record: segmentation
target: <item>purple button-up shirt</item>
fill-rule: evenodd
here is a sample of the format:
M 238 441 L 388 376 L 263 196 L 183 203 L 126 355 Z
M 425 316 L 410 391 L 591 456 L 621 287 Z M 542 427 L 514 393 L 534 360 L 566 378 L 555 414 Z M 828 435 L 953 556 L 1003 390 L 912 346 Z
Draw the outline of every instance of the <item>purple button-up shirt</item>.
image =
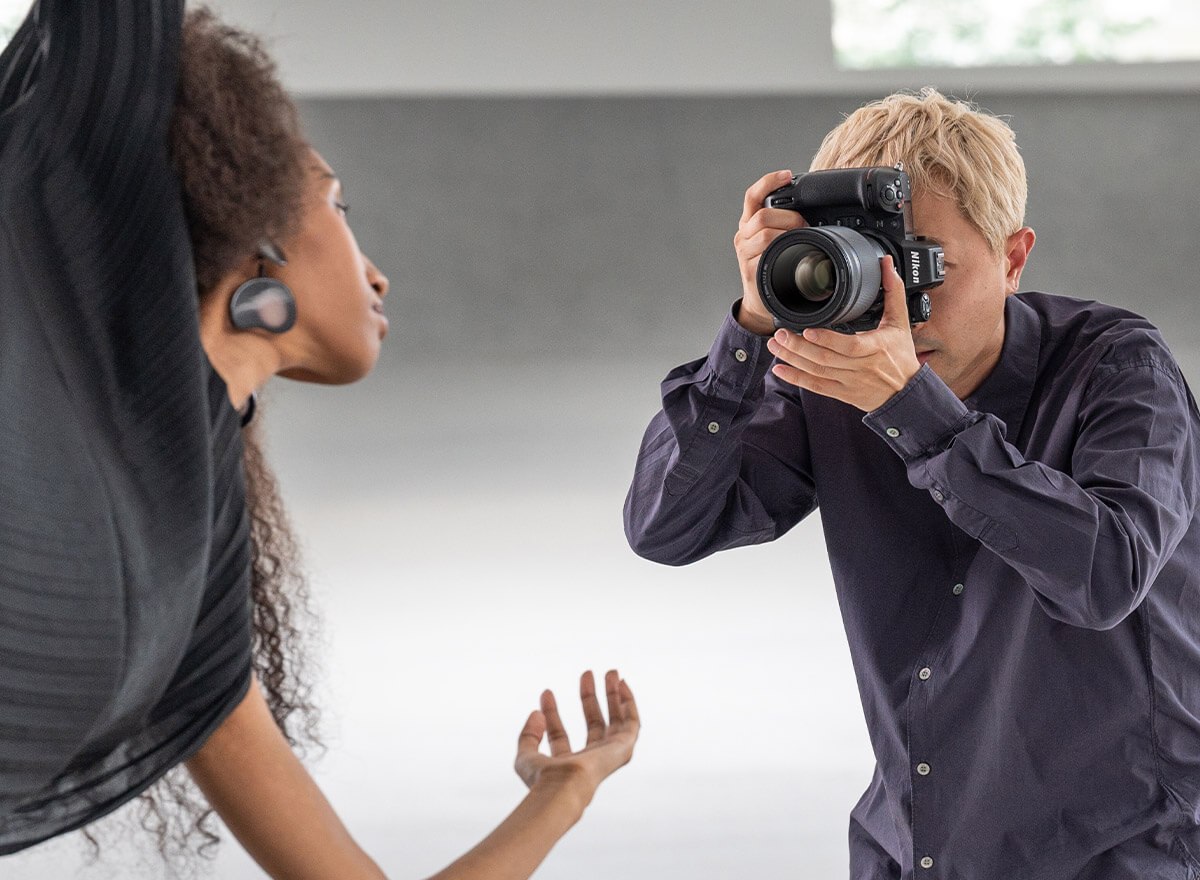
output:
M 685 564 L 724 548 L 775 540 L 818 506 L 876 764 L 872 783 L 850 816 L 851 877 L 1076 880 L 1200 878 L 1200 461 L 1200 418 L 1190 391 L 1159 333 L 1140 316 L 1096 303 L 1027 292 L 1007 298 L 1005 343 L 998 365 L 974 394 L 961 402 L 926 365 L 886 404 L 869 414 L 775 380 L 764 341 L 728 318 L 708 357 L 675 369 L 662 384 L 663 406 L 645 435 L 625 510 L 626 535 L 638 554 L 669 564 Z

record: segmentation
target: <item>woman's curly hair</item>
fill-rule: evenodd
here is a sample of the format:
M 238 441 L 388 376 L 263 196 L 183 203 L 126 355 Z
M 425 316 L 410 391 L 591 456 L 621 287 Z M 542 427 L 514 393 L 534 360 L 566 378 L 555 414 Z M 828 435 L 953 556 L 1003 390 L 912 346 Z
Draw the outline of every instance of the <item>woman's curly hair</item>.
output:
M 296 230 L 305 192 L 308 146 L 301 132 L 296 108 L 278 80 L 273 63 L 257 37 L 221 22 L 209 9 L 190 10 L 185 19 L 176 99 L 170 133 L 170 152 L 182 189 L 199 290 L 210 291 L 223 275 L 254 254 L 263 238 L 280 241 Z
M 300 227 L 310 149 L 301 132 L 296 108 L 277 79 L 274 65 L 257 38 L 221 22 L 209 9 L 189 10 L 184 21 L 176 101 L 170 131 L 169 151 L 180 184 L 196 269 L 198 296 L 202 298 L 225 276 L 256 253 L 262 240 L 281 241 Z M 258 418 L 243 431 L 245 480 L 252 550 L 251 590 L 253 634 L 253 668 L 278 727 L 298 752 L 321 745 L 317 730 L 318 712 L 312 700 L 308 648 L 316 624 L 297 553 L 275 479 L 263 452 Z M 176 767 L 140 797 L 136 821 L 156 838 L 158 849 L 168 864 L 186 873 L 194 853 L 212 857 L 219 841 L 212 810 L 182 767 Z M 96 851 L 98 838 L 85 831 Z

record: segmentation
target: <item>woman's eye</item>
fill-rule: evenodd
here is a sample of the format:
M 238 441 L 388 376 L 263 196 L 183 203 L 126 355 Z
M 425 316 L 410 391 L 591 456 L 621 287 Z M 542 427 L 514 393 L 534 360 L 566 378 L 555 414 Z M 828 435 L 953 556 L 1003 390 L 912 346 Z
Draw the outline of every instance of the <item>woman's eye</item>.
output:
M 347 203 L 340 201 L 335 201 L 335 206 L 340 210 L 343 215 L 348 215 L 351 206 Z

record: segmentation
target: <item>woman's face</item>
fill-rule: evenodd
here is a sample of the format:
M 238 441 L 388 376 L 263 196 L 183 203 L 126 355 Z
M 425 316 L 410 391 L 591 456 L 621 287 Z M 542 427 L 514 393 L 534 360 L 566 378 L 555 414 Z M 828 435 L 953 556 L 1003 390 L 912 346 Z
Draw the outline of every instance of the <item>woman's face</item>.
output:
M 361 378 L 373 368 L 389 326 L 381 302 L 389 287 L 387 279 L 361 251 L 347 221 L 347 209 L 339 180 L 320 155 L 313 151 L 307 168 L 308 186 L 300 232 L 280 244 L 288 264 L 282 267 L 269 266 L 269 274 L 289 285 L 296 298 L 297 324 L 281 338 L 294 349 L 287 360 L 298 365 L 281 373 L 291 379 L 341 385 Z

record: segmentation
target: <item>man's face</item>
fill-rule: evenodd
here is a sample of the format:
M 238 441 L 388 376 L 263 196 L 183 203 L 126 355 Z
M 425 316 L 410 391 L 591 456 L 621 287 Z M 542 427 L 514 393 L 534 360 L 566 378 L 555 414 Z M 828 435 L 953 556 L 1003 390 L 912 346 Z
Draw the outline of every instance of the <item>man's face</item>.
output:
M 1033 232 L 1026 227 L 1009 238 L 1003 255 L 992 252 L 981 232 L 966 219 L 952 198 L 915 191 L 912 200 L 914 233 L 931 239 L 942 246 L 945 256 L 945 282 L 930 290 L 931 318 L 911 329 L 919 362 L 926 363 L 961 400 L 973 392 L 998 362 L 1005 338 L 1004 302 L 1007 295 L 1015 292 L 1028 250 L 1033 245 Z

